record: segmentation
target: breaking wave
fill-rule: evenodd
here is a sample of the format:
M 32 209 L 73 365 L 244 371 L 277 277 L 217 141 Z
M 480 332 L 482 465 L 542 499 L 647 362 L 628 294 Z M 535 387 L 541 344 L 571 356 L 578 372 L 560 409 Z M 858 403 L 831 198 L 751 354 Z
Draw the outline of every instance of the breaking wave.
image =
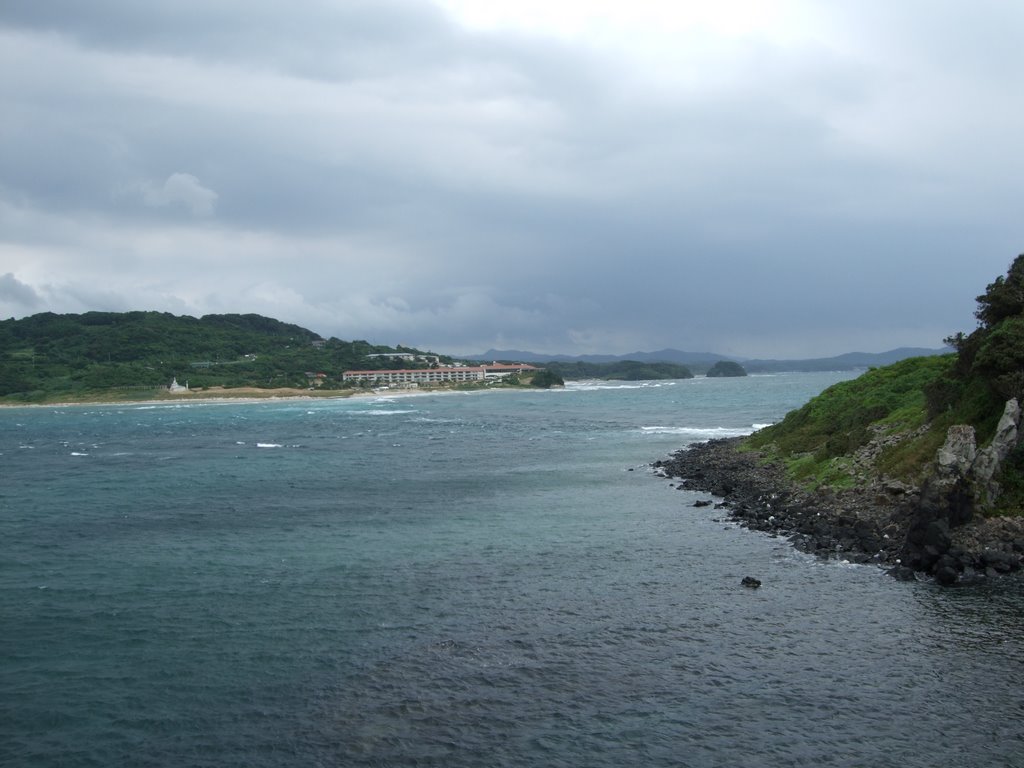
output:
M 762 424 L 754 424 L 747 427 L 712 427 L 708 428 L 683 426 L 644 426 L 640 428 L 644 434 L 667 434 L 678 435 L 698 440 L 707 440 L 723 438 L 746 436 L 768 425 Z

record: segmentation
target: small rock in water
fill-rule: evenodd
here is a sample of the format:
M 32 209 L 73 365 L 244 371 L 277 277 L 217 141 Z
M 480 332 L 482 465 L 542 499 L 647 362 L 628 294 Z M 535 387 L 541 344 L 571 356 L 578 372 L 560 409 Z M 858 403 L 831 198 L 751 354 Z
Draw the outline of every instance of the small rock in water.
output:
M 757 588 L 761 586 L 761 581 L 755 578 L 747 576 L 742 579 L 741 584 L 746 587 L 751 588 Z
M 697 508 L 709 506 L 713 503 L 709 500 L 698 500 L 693 503 L 693 507 L 697 507 Z
M 916 576 L 914 570 L 907 566 L 897 565 L 889 570 L 888 574 L 900 581 L 916 581 Z

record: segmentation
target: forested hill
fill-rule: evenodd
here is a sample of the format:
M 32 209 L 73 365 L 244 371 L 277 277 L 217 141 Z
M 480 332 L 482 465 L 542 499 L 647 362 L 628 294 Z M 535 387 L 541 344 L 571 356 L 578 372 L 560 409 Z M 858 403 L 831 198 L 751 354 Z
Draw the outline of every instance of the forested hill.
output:
M 624 360 L 604 363 L 572 362 L 550 362 L 545 364 L 546 368 L 565 379 L 586 379 L 590 378 L 633 381 L 648 380 L 681 379 L 693 378 L 693 374 L 688 367 L 674 363 L 656 362 L 645 362 Z
M 340 385 L 341 374 L 347 369 L 366 367 L 368 354 L 395 352 L 419 352 L 411 349 L 372 345 L 365 341 L 322 340 L 311 330 L 255 314 L 219 314 L 194 317 L 142 311 L 122 313 L 96 312 L 63 315 L 44 313 L 21 319 L 0 321 L 0 398 L 38 402 L 55 393 L 85 394 L 116 388 L 150 388 L 168 384 L 173 377 L 194 387 L 226 386 L 307 387 L 311 383 L 307 373 L 326 374 L 317 383 Z M 374 364 L 380 368 L 392 367 L 386 360 Z

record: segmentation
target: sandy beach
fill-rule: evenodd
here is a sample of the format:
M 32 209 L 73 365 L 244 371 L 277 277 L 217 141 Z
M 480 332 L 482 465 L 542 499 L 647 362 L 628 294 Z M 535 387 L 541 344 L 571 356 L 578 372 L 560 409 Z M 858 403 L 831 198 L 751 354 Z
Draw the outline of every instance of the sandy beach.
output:
M 455 391 L 454 387 L 437 386 L 432 388 L 398 389 L 313 390 L 298 388 L 279 388 L 269 389 L 253 387 L 212 387 L 200 390 L 189 390 L 177 392 L 165 392 L 155 397 L 151 396 L 138 399 L 103 397 L 95 397 L 72 400 L 30 403 L 0 402 L 0 408 L 46 408 L 105 405 L 163 405 L 187 402 L 220 403 L 238 403 L 285 399 L 301 401 L 359 398 L 366 397 L 396 397 Z

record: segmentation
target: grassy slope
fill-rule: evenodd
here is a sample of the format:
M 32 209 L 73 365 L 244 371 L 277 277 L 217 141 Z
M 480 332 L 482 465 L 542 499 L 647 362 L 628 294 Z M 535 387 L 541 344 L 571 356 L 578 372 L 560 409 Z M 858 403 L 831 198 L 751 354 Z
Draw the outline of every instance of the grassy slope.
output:
M 887 475 L 910 481 L 916 480 L 942 443 L 949 424 L 966 422 L 975 424 L 981 441 L 990 438 L 996 422 L 989 417 L 992 404 L 984 396 L 978 403 L 967 399 L 960 409 L 946 413 L 928 423 L 925 391 L 927 386 L 947 373 L 955 362 L 955 355 L 910 358 L 890 366 L 869 370 L 859 378 L 834 385 L 799 409 L 788 414 L 784 420 L 749 437 L 746 445 L 785 463 L 794 477 L 809 484 L 845 486 L 852 484 L 851 462 L 853 454 L 878 434 L 909 433 L 928 424 L 924 433 L 882 451 L 876 462 L 876 470 Z

